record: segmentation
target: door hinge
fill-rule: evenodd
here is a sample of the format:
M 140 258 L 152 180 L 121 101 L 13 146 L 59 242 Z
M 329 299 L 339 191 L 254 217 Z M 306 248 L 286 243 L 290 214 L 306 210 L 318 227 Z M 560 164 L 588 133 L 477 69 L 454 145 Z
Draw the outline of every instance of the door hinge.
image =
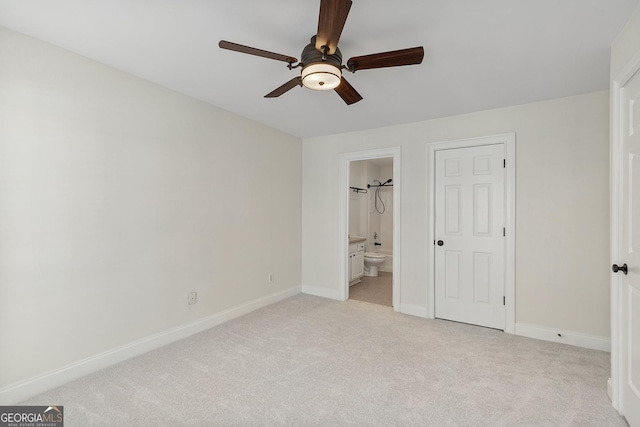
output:
M 506 237 L 506 229 L 507 228 L 503 227 L 503 237 Z
M 506 306 L 506 298 L 507 297 L 503 296 L 503 306 Z
M 503 168 L 506 168 L 506 159 L 503 159 Z

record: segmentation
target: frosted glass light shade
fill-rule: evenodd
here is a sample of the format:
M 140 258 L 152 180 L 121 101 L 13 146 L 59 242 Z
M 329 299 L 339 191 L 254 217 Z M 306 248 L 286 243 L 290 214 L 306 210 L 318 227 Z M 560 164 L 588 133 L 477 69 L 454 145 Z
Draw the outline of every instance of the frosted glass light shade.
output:
M 339 85 L 341 80 L 341 69 L 335 66 L 327 63 L 317 63 L 309 65 L 302 70 L 302 82 L 305 87 L 315 90 L 329 90 L 333 89 Z

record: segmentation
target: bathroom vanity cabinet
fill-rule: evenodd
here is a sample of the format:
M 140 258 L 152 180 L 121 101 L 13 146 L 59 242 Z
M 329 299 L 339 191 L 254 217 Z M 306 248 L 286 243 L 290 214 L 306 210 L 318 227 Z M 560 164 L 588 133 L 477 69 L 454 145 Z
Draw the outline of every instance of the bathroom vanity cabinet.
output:
M 364 262 L 365 242 L 358 242 L 356 243 L 351 243 L 349 246 L 349 261 L 348 259 L 349 271 L 350 285 L 352 285 L 359 282 L 361 277 L 364 275 Z

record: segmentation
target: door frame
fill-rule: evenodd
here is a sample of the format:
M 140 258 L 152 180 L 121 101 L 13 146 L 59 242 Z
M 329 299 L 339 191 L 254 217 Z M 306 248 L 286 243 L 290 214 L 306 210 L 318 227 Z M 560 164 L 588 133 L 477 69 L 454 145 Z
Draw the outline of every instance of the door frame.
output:
M 377 149 L 341 154 L 339 158 L 339 198 L 340 202 L 339 207 L 340 216 L 339 225 L 339 247 L 337 252 L 339 257 L 340 275 L 342 279 L 341 297 L 344 302 L 348 299 L 349 291 L 348 262 L 349 194 L 350 162 L 392 157 L 393 161 L 393 182 L 394 186 L 393 197 L 393 226 L 392 299 L 393 310 L 400 312 L 401 276 L 400 272 L 401 258 L 401 241 L 400 237 L 401 207 L 401 147 L 392 147 L 382 149 Z
M 427 271 L 427 317 L 435 319 L 435 257 L 436 253 L 434 244 L 435 238 L 435 172 L 436 162 L 435 155 L 437 151 L 450 149 L 475 147 L 489 145 L 504 144 L 506 165 L 505 170 L 505 225 L 506 230 L 505 243 L 505 278 L 504 282 L 505 290 L 505 322 L 504 331 L 511 334 L 515 334 L 515 216 L 515 173 L 516 169 L 515 154 L 515 133 L 507 133 L 489 136 L 428 143 L 428 157 L 427 161 L 428 169 L 428 205 L 427 210 L 428 214 L 427 243 L 428 248 Z
M 623 252 L 621 235 L 623 227 L 623 199 L 622 195 L 623 185 L 623 164 L 622 137 L 623 133 L 622 100 L 622 90 L 636 74 L 640 72 L 640 50 L 634 57 L 612 81 L 611 94 L 611 110 L 610 183 L 610 260 L 609 265 L 619 262 L 620 256 Z M 624 302 L 621 290 L 621 276 L 610 272 L 611 334 L 611 379 L 610 397 L 614 408 L 624 415 L 621 405 L 622 381 L 622 361 L 623 351 L 621 338 L 623 331 L 621 306 Z

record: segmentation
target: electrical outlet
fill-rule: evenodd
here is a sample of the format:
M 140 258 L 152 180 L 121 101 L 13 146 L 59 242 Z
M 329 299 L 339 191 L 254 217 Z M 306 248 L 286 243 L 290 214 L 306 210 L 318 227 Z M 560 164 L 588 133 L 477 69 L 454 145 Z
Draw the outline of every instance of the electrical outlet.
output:
M 197 300 L 197 292 L 192 292 L 188 294 L 188 304 L 191 305 L 196 304 Z
M 273 273 L 269 273 L 268 276 L 268 283 L 273 283 L 274 281 L 274 277 Z

